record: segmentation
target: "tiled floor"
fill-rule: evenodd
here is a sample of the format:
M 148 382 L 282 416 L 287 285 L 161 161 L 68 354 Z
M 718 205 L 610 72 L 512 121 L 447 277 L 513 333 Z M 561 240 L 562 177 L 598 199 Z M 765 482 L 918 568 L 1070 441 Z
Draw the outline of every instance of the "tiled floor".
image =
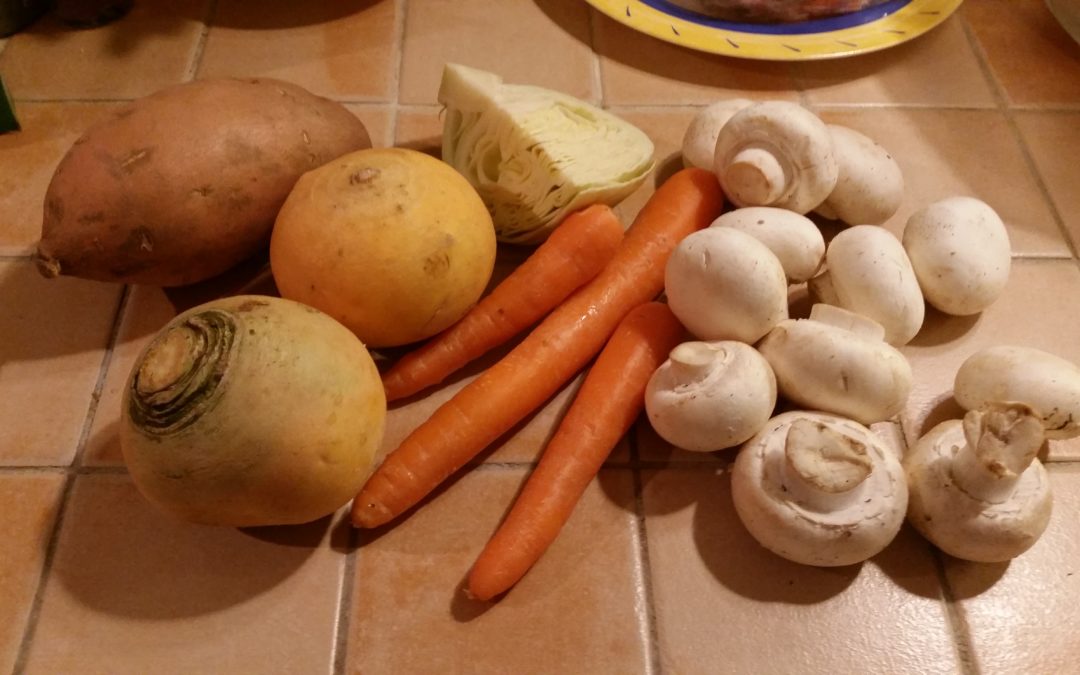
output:
M 880 140 L 904 167 L 908 190 L 900 212 L 886 226 L 899 233 L 907 214 L 929 201 L 953 194 L 975 195 L 995 206 L 1008 225 L 1016 257 L 1005 297 L 979 317 L 955 320 L 930 311 L 927 326 L 906 350 L 918 382 L 900 422 L 907 440 L 958 412 L 951 398 L 951 377 L 964 356 L 999 341 L 1033 345 L 1080 362 L 1080 218 L 1080 50 L 1052 20 L 1040 0 L 970 0 L 940 28 L 901 47 L 853 59 L 797 65 L 740 61 L 693 53 L 633 32 L 575 0 L 371 0 L 247 3 L 240 0 L 136 0 L 133 13 L 109 27 L 73 32 L 49 18 L 0 43 L 0 72 L 14 97 L 25 131 L 0 137 L 0 537 L 0 672 L 53 673 L 834 673 L 1074 673 L 1080 648 L 1080 441 L 1050 443 L 1048 458 L 1057 500 L 1049 531 L 1031 551 L 1006 566 L 963 563 L 939 554 L 908 528 L 883 554 L 857 567 L 827 570 L 791 565 L 756 546 L 733 514 L 727 477 L 731 455 L 676 452 L 641 422 L 614 453 L 553 548 L 512 593 L 490 607 L 462 596 L 461 580 L 536 459 L 580 380 L 574 381 L 405 521 L 370 533 L 353 532 L 340 514 L 303 527 L 238 530 L 186 526 L 149 508 L 128 479 L 117 441 L 120 390 L 137 353 L 156 330 L 180 310 L 213 295 L 245 288 L 274 292 L 258 262 L 208 286 L 170 291 L 37 276 L 29 256 L 38 233 L 43 194 L 56 162 L 81 132 L 120 103 L 175 82 L 226 74 L 285 78 L 345 104 L 364 121 L 377 145 L 400 145 L 438 154 L 441 126 L 435 92 L 445 60 L 496 70 L 509 80 L 554 87 L 603 105 L 647 131 L 657 145 L 658 172 L 617 210 L 629 222 L 660 180 L 678 167 L 681 135 L 699 105 L 730 96 L 795 100 Z M 392 407 L 385 443 L 390 446 L 499 354 L 492 354 L 435 392 Z M 521 255 L 504 250 L 498 270 L 505 273 Z

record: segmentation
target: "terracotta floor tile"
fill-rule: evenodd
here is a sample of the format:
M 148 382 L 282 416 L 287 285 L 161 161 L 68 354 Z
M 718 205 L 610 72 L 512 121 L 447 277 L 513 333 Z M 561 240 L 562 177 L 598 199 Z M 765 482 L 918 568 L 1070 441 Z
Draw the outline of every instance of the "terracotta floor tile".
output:
M 105 118 L 116 108 L 116 104 L 72 103 L 40 103 L 22 102 L 15 105 L 22 128 L 20 132 L 0 135 L 0 255 L 21 255 L 31 253 L 41 233 L 44 197 L 56 166 L 77 138 L 91 125 Z
M 877 103 L 949 106 L 995 107 L 995 100 L 958 17 L 953 17 L 925 35 L 896 47 L 853 58 L 798 63 L 795 67 L 796 79 L 812 103 Z
M 746 673 L 779 672 L 804 673 L 868 672 L 955 673 L 958 668 L 931 553 L 924 541 L 905 528 L 888 549 L 863 565 L 840 568 L 817 568 L 793 564 L 761 548 L 744 529 L 731 504 L 730 481 L 724 472 L 701 469 L 645 472 L 643 499 L 661 666 L 665 673 Z
M 466 600 L 459 586 L 521 485 L 525 471 L 494 469 L 473 471 L 408 518 L 361 545 L 356 555 L 355 590 L 349 633 L 348 672 L 375 675 L 379 673 L 551 673 L 555 672 L 632 673 L 645 672 L 645 635 L 638 612 L 634 502 L 630 471 L 608 470 L 592 483 L 558 539 L 522 581 L 494 606 Z
M 898 236 L 911 213 L 934 201 L 956 195 L 972 196 L 983 200 L 996 210 L 1008 226 L 1014 255 L 1069 256 L 1069 250 L 1040 189 L 1004 116 L 996 111 L 944 110 L 825 110 L 820 114 L 827 122 L 849 126 L 871 137 L 892 153 L 902 168 L 906 182 L 904 199 L 897 214 L 885 225 Z
M 594 10 L 595 48 L 600 57 L 605 105 L 678 104 L 704 104 L 725 98 L 778 99 L 794 100 L 798 97 L 790 66 L 784 63 L 744 60 L 717 56 L 680 47 L 635 31 Z
M 118 285 L 63 278 L 48 280 L 41 277 L 29 260 L 0 261 L 0 298 L 4 298 L 0 335 L 0 465 L 67 465 L 74 457 L 112 328 L 121 292 Z
M 1080 268 L 1072 260 L 1014 260 L 1009 282 L 1001 298 L 980 315 L 972 317 L 949 317 L 929 309 L 923 328 L 913 341 L 902 349 L 911 363 L 914 374 L 914 386 L 903 419 L 906 435 L 910 443 L 942 420 L 962 417 L 962 412 L 951 396 L 956 370 L 968 356 L 982 348 L 999 344 L 1014 344 L 1042 349 L 1080 364 L 1080 323 L 1075 310 L 1075 298 L 1080 297 Z M 1080 439 L 1049 442 L 1049 458 L 1054 459 L 1080 459 Z
M 1080 154 L 1080 113 L 1031 113 L 1015 113 L 1016 122 L 1032 155 L 1038 171 L 1044 181 L 1060 215 L 1063 219 L 1074 245 L 1080 248 L 1080 164 L 1075 160 Z
M 0 625 L 0 672 L 12 672 L 20 646 L 35 593 L 38 586 L 46 550 L 59 504 L 65 477 L 58 473 L 21 473 L 17 474 L 0 474 L 0 535 L 5 543 L 0 550 Z
M 240 0 L 221 0 L 217 5 L 198 72 L 198 78 L 241 75 L 269 77 L 293 82 L 319 95 L 340 99 L 393 100 L 397 65 L 395 11 L 399 3 L 392 0 L 351 0 L 344 2 L 329 0 L 301 3 L 279 0 L 254 4 Z
M 187 79 L 201 38 L 207 0 L 148 0 L 134 3 L 132 11 L 118 21 L 98 28 L 82 30 L 68 29 L 51 16 L 46 16 L 25 31 L 12 37 L 0 58 L 0 71 L 11 94 L 18 99 L 128 99 L 140 97 Z
M 442 130 L 443 126 L 439 108 L 404 110 L 398 112 L 395 145 L 421 151 L 432 155 L 441 158 Z
M 176 315 L 176 309 L 161 288 L 145 286 L 133 286 L 130 291 L 113 351 L 110 360 L 82 458 L 83 464 L 92 466 L 121 465 L 123 461 L 119 445 L 118 429 L 123 389 L 138 355 L 150 341 L 158 330 Z
M 575 0 L 504 0 L 497 2 L 482 0 L 409 0 L 399 100 L 403 103 L 435 103 L 444 63 L 453 62 L 498 73 L 508 83 L 536 85 L 555 89 L 586 100 L 599 101 L 599 93 L 594 84 L 594 59 L 589 47 L 588 6 Z
M 371 138 L 373 147 L 388 147 L 393 145 L 393 134 L 392 121 L 393 113 L 390 105 L 356 104 L 350 104 L 344 105 L 363 122 Z
M 1043 0 L 980 0 L 964 3 L 961 13 L 970 25 L 1009 101 L 1018 105 L 1072 105 L 1080 103 L 1080 47 L 1053 18 Z
M 1076 629 L 1080 611 L 1076 601 L 1080 594 L 1080 540 L 1077 536 L 1077 524 L 1080 520 L 1080 464 L 1058 464 L 1050 466 L 1050 481 L 1054 496 L 1053 513 L 1046 532 L 1031 549 L 1009 563 L 991 564 L 966 562 L 946 557 L 945 573 L 962 615 L 970 629 L 975 659 L 980 672 L 997 674 L 1058 673 L 1074 672 L 1080 647 L 1080 633 Z
M 126 475 L 78 476 L 67 510 L 27 664 L 26 673 L 179 673 L 212 672 L 245 673 L 282 672 L 305 673 L 330 672 L 344 556 L 330 547 L 330 518 L 306 526 L 242 530 L 188 525 L 157 512 L 139 495 Z

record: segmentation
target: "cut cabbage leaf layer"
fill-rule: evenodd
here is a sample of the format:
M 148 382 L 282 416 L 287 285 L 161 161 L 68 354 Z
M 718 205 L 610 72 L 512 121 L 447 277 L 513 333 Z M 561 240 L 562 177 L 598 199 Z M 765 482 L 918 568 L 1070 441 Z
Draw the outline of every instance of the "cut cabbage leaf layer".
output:
M 569 95 L 536 86 L 505 84 L 497 75 L 455 64 L 446 64 L 437 100 L 446 107 L 442 143 L 442 157 L 474 186 L 492 214 L 499 241 L 518 244 L 540 244 L 568 213 L 595 203 L 618 204 L 644 181 L 654 166 L 652 142 L 641 130 L 613 115 Z

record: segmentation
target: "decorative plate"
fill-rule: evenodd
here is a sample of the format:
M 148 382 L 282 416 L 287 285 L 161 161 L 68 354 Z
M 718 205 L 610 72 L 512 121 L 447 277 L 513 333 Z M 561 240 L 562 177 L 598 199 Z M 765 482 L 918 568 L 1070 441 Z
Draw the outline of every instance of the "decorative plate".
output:
M 852 13 L 788 24 L 758 24 L 723 21 L 701 15 L 663 0 L 585 0 L 604 14 L 634 29 L 662 40 L 700 51 L 741 58 L 780 61 L 812 60 L 844 57 L 881 50 L 905 42 L 925 33 L 947 19 L 961 4 L 962 0 L 893 0 Z

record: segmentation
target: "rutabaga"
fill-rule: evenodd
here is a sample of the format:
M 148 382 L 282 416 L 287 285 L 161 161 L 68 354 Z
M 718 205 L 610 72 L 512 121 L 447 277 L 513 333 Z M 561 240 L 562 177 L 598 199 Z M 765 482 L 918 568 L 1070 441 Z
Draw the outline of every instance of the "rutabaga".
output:
M 616 204 L 636 189 L 654 167 L 652 142 L 642 131 L 617 117 L 569 95 L 535 86 L 505 84 L 497 75 L 455 64 L 446 64 L 437 100 L 446 107 L 441 156 L 473 184 L 492 213 L 498 239 L 506 243 L 531 244 L 542 242 L 567 213 L 594 203 Z

